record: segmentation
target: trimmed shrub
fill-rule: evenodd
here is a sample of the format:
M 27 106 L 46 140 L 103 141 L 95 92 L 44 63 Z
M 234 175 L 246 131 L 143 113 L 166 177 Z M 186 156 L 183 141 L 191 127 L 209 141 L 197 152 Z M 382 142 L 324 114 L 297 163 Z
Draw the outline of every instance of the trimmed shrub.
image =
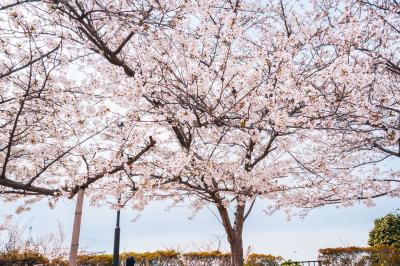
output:
M 68 260 L 67 260 L 60 258 L 55 258 L 57 259 L 52 259 L 50 263 L 49 262 L 49 266 L 68 266 Z
M 203 252 L 199 252 L 179 253 L 173 250 L 169 250 L 167 251 L 158 251 L 141 253 L 133 252 L 122 253 L 120 257 L 122 261 L 131 256 L 135 258 L 136 262 L 135 266 L 231 266 L 231 260 L 230 253 L 223 253 L 219 251 Z M 79 265 L 84 266 L 112 266 L 112 255 L 85 255 L 83 256 L 79 256 Z M 276 257 L 271 255 L 259 254 L 250 255 L 246 265 L 251 266 L 278 266 L 282 259 L 281 257 Z
M 298 262 L 290 260 L 284 262 L 280 265 L 283 266 L 300 266 L 302 265 Z
M 214 251 L 210 252 L 196 252 L 186 253 L 181 255 L 182 259 L 183 265 L 192 266 L 208 266 L 212 265 L 225 266 L 229 266 L 231 263 L 231 257 L 229 253 L 222 253 L 219 251 Z
M 179 253 L 173 250 L 168 250 L 166 251 L 159 251 L 139 253 L 131 252 L 122 253 L 120 257 L 122 261 L 131 256 L 135 258 L 136 262 L 135 266 L 231 266 L 231 258 L 230 253 L 223 253 L 219 251 Z M 51 266 L 66 266 L 69 264 L 67 260 L 60 258 L 53 259 L 51 261 L 39 253 L 31 252 L 16 252 L 0 253 L 0 266 L 20 266 L 40 264 Z M 78 255 L 78 265 L 83 266 L 112 266 L 112 254 L 100 254 L 96 255 Z M 282 261 L 282 258 L 264 254 L 251 254 L 248 259 L 245 265 L 248 266 L 279 266 Z
M 247 260 L 246 265 L 251 266 L 279 266 L 282 260 L 283 260 L 282 257 L 279 257 L 267 254 L 258 254 L 254 253 L 249 256 Z
M 340 266 L 344 265 L 353 266 L 363 266 L 367 265 L 376 266 L 396 266 L 400 265 L 400 250 L 393 247 L 383 246 L 378 246 L 376 247 L 355 247 L 333 248 L 320 249 L 319 252 L 320 254 L 319 259 L 323 261 L 328 265 L 335 266 Z
M 159 251 L 140 253 L 133 252 L 123 253 L 121 256 L 121 260 L 125 260 L 127 258 L 131 256 L 135 258 L 136 262 L 135 266 L 177 266 L 182 265 L 182 264 L 179 259 L 179 253 L 173 250 L 168 250 L 166 251 Z
M 101 254 L 97 255 L 79 255 L 78 258 L 78 265 L 83 266 L 112 266 L 112 255 L 106 254 Z
M 0 253 L 0 265 L 3 266 L 23 266 L 27 265 L 29 266 L 37 264 L 48 264 L 49 260 L 44 256 L 40 254 L 39 253 L 26 251 L 26 252 L 11 251 L 11 252 L 4 253 Z
M 377 247 L 373 247 L 369 248 L 370 250 L 369 260 L 373 266 L 396 266 L 400 265 L 400 249 L 394 247 L 388 246 L 375 246 Z

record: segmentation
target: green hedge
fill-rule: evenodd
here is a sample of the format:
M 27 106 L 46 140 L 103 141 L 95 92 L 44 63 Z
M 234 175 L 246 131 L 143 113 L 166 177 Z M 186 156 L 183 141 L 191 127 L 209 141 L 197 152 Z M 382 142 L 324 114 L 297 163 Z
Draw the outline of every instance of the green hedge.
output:
M 347 265 L 360 266 L 370 265 L 371 266 L 400 266 L 400 250 L 393 247 L 379 246 L 377 247 L 358 247 L 328 248 L 320 250 L 319 260 L 323 261 L 324 265 L 337 266 Z M 230 254 L 217 251 L 209 252 L 201 252 L 179 253 L 173 250 L 140 253 L 130 252 L 121 254 L 121 260 L 125 260 L 128 257 L 133 256 L 137 262 L 135 265 L 140 266 L 206 266 L 211 265 L 230 266 Z M 67 260 L 57 259 L 50 260 L 41 254 L 34 252 L 21 252 L 13 251 L 6 253 L 0 253 L 0 266 L 20 266 L 42 264 L 52 266 L 67 266 Z M 264 266 L 297 265 L 294 263 L 283 262 L 283 258 L 264 254 L 251 254 L 246 261 L 246 266 Z M 80 255 L 78 258 L 78 265 L 85 266 L 112 266 L 112 255 L 107 254 L 101 255 Z
M 218 251 L 206 252 L 201 252 L 179 253 L 173 250 L 169 250 L 165 251 L 159 251 L 139 253 L 133 252 L 122 253 L 120 257 L 122 261 L 131 256 L 135 258 L 136 262 L 135 266 L 207 266 L 211 265 L 228 266 L 230 265 L 230 253 L 223 253 Z M 10 252 L 6 253 L 0 254 L 0 266 L 21 266 L 37 264 L 42 264 L 52 266 L 68 266 L 68 260 L 56 259 L 50 260 L 40 254 L 32 252 Z M 82 255 L 78 256 L 78 265 L 83 266 L 112 266 L 112 255 L 106 254 L 99 255 Z M 282 260 L 282 258 L 263 254 L 251 254 L 246 263 L 247 266 L 278 266 Z
M 169 250 L 165 251 L 159 251 L 140 253 L 133 252 L 123 253 L 121 255 L 121 260 L 125 260 L 127 258 L 131 256 L 135 258 L 136 261 L 135 266 L 177 266 L 182 265 L 182 264 L 179 258 L 180 254 L 177 252 L 173 250 Z
M 34 252 L 24 252 L 12 251 L 10 252 L 4 253 L 0 253 L 0 265 L 3 266 L 23 266 L 27 265 L 29 266 L 37 264 L 49 264 L 49 260 L 44 256 L 38 253 Z
M 321 249 L 319 259 L 323 261 L 328 265 L 335 266 L 349 265 L 360 266 L 368 265 L 375 266 L 400 266 L 400 250 L 394 247 L 382 246 L 378 246 L 376 247 L 353 247 L 331 248 Z
M 106 254 L 101 254 L 99 255 L 82 255 L 78 256 L 78 264 L 81 266 L 90 266 L 95 265 L 108 266 L 112 266 L 112 255 Z
M 181 260 L 185 266 L 205 266 L 212 265 L 229 266 L 230 264 L 230 254 L 228 253 L 222 253 L 218 251 L 215 251 L 211 252 L 194 252 L 182 254 L 181 259 Z
M 382 246 L 376 247 L 349 247 L 320 249 L 319 260 L 323 261 L 324 265 L 337 266 L 347 265 L 360 266 L 400 266 L 400 250 L 394 247 Z M 121 260 L 125 260 L 128 257 L 133 256 L 137 262 L 136 266 L 204 266 L 213 265 L 226 266 L 230 265 L 230 254 L 217 251 L 207 252 L 201 252 L 179 253 L 173 250 L 140 253 L 130 252 L 121 254 Z M 62 259 L 56 259 L 50 260 L 41 254 L 34 252 L 25 252 L 11 251 L 13 252 L 0 253 L 0 266 L 20 266 L 42 264 L 52 266 L 67 266 L 67 261 Z M 246 261 L 246 266 L 264 266 L 295 265 L 295 263 L 283 262 L 283 258 L 264 254 L 251 254 Z M 78 264 L 82 266 L 112 266 L 112 255 L 104 254 L 100 255 L 80 255 L 78 258 Z
M 282 261 L 283 261 L 282 257 L 277 257 L 272 255 L 264 254 L 258 254 L 254 253 L 249 256 L 247 260 L 246 265 L 251 266 L 279 266 Z

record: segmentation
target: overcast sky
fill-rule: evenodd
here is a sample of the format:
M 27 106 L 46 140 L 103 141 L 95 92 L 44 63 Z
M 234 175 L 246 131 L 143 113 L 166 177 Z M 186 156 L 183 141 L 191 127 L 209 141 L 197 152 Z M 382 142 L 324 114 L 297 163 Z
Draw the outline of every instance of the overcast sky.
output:
M 269 216 L 263 213 L 263 203 L 260 201 L 245 224 L 244 239 L 245 250 L 251 244 L 253 252 L 279 255 L 285 258 L 310 260 L 316 258 L 319 248 L 355 245 L 359 246 L 366 245 L 369 231 L 375 218 L 382 216 L 399 208 L 399 199 L 382 198 L 376 201 L 376 206 L 371 208 L 360 205 L 354 207 L 338 209 L 334 206 L 324 207 L 314 210 L 302 220 L 297 217 L 288 222 L 285 215 L 282 211 Z M 121 233 L 121 251 L 148 251 L 171 248 L 186 251 L 195 251 L 208 247 L 216 249 L 218 237 L 223 237 L 223 229 L 210 210 L 206 209 L 190 220 L 191 212 L 184 208 L 175 208 L 169 212 L 163 211 L 168 204 L 162 203 L 154 203 L 145 210 L 137 221 L 132 221 L 136 215 L 130 210 L 122 210 Z M 81 247 L 93 252 L 112 252 L 115 221 L 115 212 L 105 207 L 101 208 L 92 207 L 85 204 L 83 212 L 81 235 Z M 17 219 L 21 225 L 29 224 L 32 228 L 32 235 L 36 237 L 57 229 L 57 219 L 62 222 L 67 238 L 67 247 L 70 240 L 75 204 L 74 200 L 66 200 L 51 211 L 44 202 L 36 204 L 31 211 L 18 216 Z M 13 213 L 16 205 L 0 203 L 0 215 Z M 223 245 L 227 249 L 227 243 L 225 239 Z

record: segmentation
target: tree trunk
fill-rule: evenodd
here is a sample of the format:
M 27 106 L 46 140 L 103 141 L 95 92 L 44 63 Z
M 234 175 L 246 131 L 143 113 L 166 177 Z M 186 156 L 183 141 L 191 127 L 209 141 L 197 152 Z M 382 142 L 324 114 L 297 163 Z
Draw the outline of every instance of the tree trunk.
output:
M 237 266 L 242 266 L 244 265 L 243 250 L 243 245 L 242 236 L 240 235 L 230 243 L 231 255 L 232 265 Z
M 80 230 L 81 222 L 82 210 L 84 194 L 84 189 L 80 189 L 78 193 L 77 198 L 75 214 L 73 229 L 72 236 L 70 253 L 69 260 L 69 266 L 77 266 L 77 261 L 79 242 Z
M 232 266 L 244 266 L 242 233 L 245 217 L 244 219 L 245 204 L 246 203 L 242 202 L 236 206 L 236 211 L 234 217 L 234 225 L 232 226 L 228 212 L 226 208 L 220 204 L 217 204 L 217 207 L 222 220 L 223 225 L 230 245 L 231 253 L 231 258 Z

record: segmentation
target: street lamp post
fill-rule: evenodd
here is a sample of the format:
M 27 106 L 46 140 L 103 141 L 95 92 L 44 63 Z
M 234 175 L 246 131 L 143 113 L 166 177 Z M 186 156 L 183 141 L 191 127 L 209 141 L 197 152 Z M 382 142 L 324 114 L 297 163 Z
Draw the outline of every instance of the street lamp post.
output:
M 115 231 L 114 239 L 114 243 L 113 260 L 113 266 L 119 266 L 119 257 L 120 239 L 120 210 L 118 210 L 117 213 L 117 219 Z

